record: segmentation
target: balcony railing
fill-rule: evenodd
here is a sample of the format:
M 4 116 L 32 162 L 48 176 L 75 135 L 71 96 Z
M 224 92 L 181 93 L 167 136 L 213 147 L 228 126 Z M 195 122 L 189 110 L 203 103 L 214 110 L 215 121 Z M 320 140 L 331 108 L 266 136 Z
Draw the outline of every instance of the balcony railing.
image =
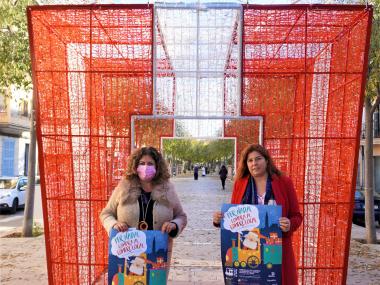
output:
M 378 130 L 374 130 L 373 133 L 373 138 L 380 138 L 380 131 Z M 360 134 L 360 139 L 363 139 L 361 140 L 365 139 L 365 131 L 364 127 L 363 127 Z
M 0 128 L 2 134 L 17 135 L 21 135 L 22 132 L 29 130 L 30 126 L 30 114 L 28 110 L 28 101 L 24 101 L 17 105 L 18 108 L 11 108 L 10 104 L 0 106 Z
M 373 137 L 376 138 L 380 138 L 380 112 L 379 108 L 377 108 L 373 115 Z M 365 139 L 365 126 L 364 117 L 363 120 L 361 134 L 361 139 Z

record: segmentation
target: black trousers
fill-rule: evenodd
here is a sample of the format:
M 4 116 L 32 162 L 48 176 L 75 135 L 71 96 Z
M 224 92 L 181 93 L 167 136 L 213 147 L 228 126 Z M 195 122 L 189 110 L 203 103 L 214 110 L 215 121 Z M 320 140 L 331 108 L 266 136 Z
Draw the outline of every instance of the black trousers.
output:
M 222 178 L 221 176 L 220 180 L 221 179 L 223 189 L 225 189 L 225 184 L 226 178 Z

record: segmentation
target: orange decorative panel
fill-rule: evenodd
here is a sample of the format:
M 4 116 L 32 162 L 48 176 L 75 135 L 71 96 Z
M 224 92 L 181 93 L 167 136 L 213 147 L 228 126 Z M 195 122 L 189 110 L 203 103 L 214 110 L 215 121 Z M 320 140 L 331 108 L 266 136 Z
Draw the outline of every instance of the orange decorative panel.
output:
M 153 5 L 37 6 L 28 8 L 28 19 L 33 69 L 40 167 L 49 281 L 50 284 L 94 284 L 102 276 L 107 265 L 107 236 L 98 218 L 115 185 L 124 174 L 133 141 L 138 146 L 150 144 L 159 147 L 161 137 L 173 136 L 179 104 L 189 104 L 182 113 L 193 117 L 192 98 L 180 98 L 179 89 L 193 95 L 192 89 L 178 88 L 187 81 L 176 75 L 174 60 L 194 63 L 189 59 L 173 59 L 165 44 L 164 27 L 160 27 L 160 21 L 155 22 Z M 199 90 L 216 90 L 222 94 L 215 101 L 224 109 L 211 112 L 214 102 L 198 101 L 204 119 L 210 114 L 226 117 L 222 125 L 224 137 L 236 137 L 238 153 L 246 144 L 259 142 L 259 121 L 249 120 L 252 116 L 263 116 L 263 143 L 270 151 L 279 167 L 293 179 L 305 221 L 294 236 L 293 242 L 298 268 L 300 284 L 345 284 L 346 278 L 358 149 L 372 13 L 372 8 L 358 5 L 283 5 L 279 6 L 243 5 L 242 21 L 231 26 L 230 44 L 225 59 L 225 70 L 215 82 L 221 82 L 223 88 L 214 88 L 212 79 L 203 86 L 200 74 Z M 154 42 L 159 52 L 154 66 Z M 154 83 L 157 90 L 153 97 Z M 241 101 L 235 100 L 241 93 Z
M 372 9 L 364 6 L 324 5 L 262 6 L 244 5 L 242 92 L 242 116 L 262 115 L 264 119 L 264 145 L 269 149 L 278 165 L 283 171 L 292 177 L 303 210 L 304 222 L 294 236 L 293 245 L 298 262 L 299 284 L 345 284 L 346 278 L 354 192 L 355 186 L 362 110 Z

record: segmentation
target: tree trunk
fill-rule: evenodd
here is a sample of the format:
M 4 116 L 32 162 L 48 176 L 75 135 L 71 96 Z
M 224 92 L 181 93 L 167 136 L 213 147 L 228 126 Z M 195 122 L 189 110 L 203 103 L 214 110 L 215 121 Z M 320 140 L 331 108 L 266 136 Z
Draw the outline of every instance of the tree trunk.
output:
M 30 138 L 29 164 L 28 165 L 28 185 L 26 195 L 26 199 L 24 216 L 23 225 L 22 235 L 25 237 L 31 237 L 33 233 L 33 221 L 34 205 L 35 183 L 35 177 L 36 155 L 36 141 L 35 124 L 34 104 L 32 103 Z
M 372 244 L 376 243 L 376 234 L 374 214 L 374 197 L 373 193 L 374 179 L 374 172 L 373 149 L 373 115 L 371 111 L 372 105 L 369 98 L 365 96 L 365 156 L 364 154 L 365 160 L 365 216 L 366 236 L 366 240 L 368 244 Z

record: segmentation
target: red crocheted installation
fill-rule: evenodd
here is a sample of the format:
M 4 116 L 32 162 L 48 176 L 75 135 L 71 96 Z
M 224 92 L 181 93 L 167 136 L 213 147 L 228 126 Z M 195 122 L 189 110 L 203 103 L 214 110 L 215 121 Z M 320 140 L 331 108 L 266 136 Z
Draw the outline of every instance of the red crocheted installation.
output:
M 361 6 L 280 6 L 244 6 L 243 55 L 243 77 L 242 116 L 264 115 L 264 144 L 270 151 L 281 169 L 293 179 L 304 217 L 303 225 L 294 235 L 293 244 L 298 263 L 300 284 L 345 284 L 355 185 L 364 88 L 372 10 Z
M 100 223 L 98 217 L 115 185 L 123 175 L 131 147 L 131 115 L 151 115 L 153 107 L 152 51 L 153 37 L 153 7 L 145 5 L 130 5 L 124 8 L 109 6 L 59 6 L 33 7 L 28 10 L 33 60 L 33 70 L 37 108 L 39 153 L 44 214 L 49 280 L 49 284 L 92 284 L 103 272 L 106 267 L 108 256 L 108 237 Z M 165 135 L 173 135 L 166 129 Z M 142 130 L 135 134 L 140 138 Z
M 175 120 L 169 116 L 176 114 L 176 92 L 179 82 L 169 56 L 159 23 L 153 23 L 153 5 L 93 5 L 89 6 L 39 6 L 27 8 L 32 56 L 41 180 L 49 280 L 49 284 L 94 284 L 103 274 L 107 264 L 108 238 L 98 218 L 115 185 L 124 173 L 132 142 L 137 146 L 152 145 L 159 147 L 162 137 L 173 137 Z M 224 120 L 224 137 L 237 137 L 237 154 L 249 143 L 259 143 L 259 121 L 241 119 L 241 117 L 262 116 L 264 120 L 263 141 L 281 170 L 292 177 L 304 217 L 304 222 L 294 236 L 293 243 L 296 256 L 300 284 L 344 284 L 346 278 L 359 138 L 372 12 L 371 7 L 324 5 L 263 6 L 243 5 L 242 58 L 227 55 L 224 79 L 224 115 L 238 119 Z M 153 98 L 153 43 L 162 51 L 156 58 L 156 78 L 172 88 Z M 242 66 L 240 106 L 234 101 L 236 77 L 234 71 Z M 239 41 L 239 24 L 231 28 L 231 47 L 237 49 Z M 132 115 L 168 115 L 164 118 L 146 118 Z M 153 30 L 156 25 L 155 41 Z

